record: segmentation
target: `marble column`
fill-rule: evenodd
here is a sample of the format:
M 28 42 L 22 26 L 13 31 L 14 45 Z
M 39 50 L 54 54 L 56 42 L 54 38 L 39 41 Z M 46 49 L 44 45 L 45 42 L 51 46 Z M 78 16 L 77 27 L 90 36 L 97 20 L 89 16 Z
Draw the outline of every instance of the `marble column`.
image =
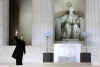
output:
M 92 57 L 91 61 L 92 59 L 92 64 L 95 65 L 100 65 L 100 0 L 86 0 L 86 19 L 87 23 L 86 21 L 87 25 L 86 30 L 88 33 L 88 37 L 87 41 L 88 43 L 87 44 L 90 49 L 90 50 L 92 54 L 91 59 Z
M 32 32 L 32 45 L 35 46 L 33 45 L 45 46 L 47 44 L 46 41 L 45 33 L 47 32 L 51 32 L 51 37 L 49 39 L 49 45 L 52 45 L 53 41 L 53 14 L 52 1 L 50 0 L 33 0 L 33 17 Z
M 3 0 L 0 0 L 0 47 L 3 43 L 3 36 L 2 38 L 3 34 L 3 6 L 2 8 L 3 4 Z
M 8 18 L 9 13 L 7 12 L 9 12 L 9 8 L 7 7 L 9 7 L 8 3 L 9 5 L 9 0 L 0 0 L 0 45 L 7 45 L 8 35 L 8 30 L 9 30 L 8 26 L 9 22 L 8 24 L 9 20 L 8 22 L 9 16 Z

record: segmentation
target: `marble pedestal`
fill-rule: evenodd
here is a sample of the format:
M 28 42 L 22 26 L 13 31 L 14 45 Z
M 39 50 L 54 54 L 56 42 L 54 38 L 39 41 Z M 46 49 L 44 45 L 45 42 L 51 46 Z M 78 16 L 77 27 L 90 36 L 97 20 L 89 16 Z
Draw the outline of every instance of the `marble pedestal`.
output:
M 81 43 L 77 41 L 67 41 L 69 42 L 65 42 L 59 43 L 59 42 L 54 44 L 54 62 L 75 62 L 80 63 L 80 57 L 81 47 Z

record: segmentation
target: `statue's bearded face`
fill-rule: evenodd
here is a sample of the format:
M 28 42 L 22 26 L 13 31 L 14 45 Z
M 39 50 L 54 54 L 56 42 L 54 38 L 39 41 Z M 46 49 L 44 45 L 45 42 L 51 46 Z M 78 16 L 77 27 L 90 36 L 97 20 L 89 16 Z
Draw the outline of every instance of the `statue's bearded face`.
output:
M 71 2 L 67 2 L 66 5 L 68 8 L 72 7 L 72 3 Z

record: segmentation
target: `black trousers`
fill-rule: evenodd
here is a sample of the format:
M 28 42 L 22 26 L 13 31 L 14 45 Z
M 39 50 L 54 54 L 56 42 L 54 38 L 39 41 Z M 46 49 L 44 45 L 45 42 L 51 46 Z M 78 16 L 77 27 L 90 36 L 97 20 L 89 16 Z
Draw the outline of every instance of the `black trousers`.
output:
M 16 65 L 23 65 L 22 62 L 22 57 L 18 57 L 17 59 L 16 57 Z

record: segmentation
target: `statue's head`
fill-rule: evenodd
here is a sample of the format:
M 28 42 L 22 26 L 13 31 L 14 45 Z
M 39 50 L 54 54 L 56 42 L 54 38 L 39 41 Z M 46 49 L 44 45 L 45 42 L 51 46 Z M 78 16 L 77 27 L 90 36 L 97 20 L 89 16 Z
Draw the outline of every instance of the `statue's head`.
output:
M 66 3 L 66 5 L 68 8 L 72 7 L 72 3 L 70 1 Z

